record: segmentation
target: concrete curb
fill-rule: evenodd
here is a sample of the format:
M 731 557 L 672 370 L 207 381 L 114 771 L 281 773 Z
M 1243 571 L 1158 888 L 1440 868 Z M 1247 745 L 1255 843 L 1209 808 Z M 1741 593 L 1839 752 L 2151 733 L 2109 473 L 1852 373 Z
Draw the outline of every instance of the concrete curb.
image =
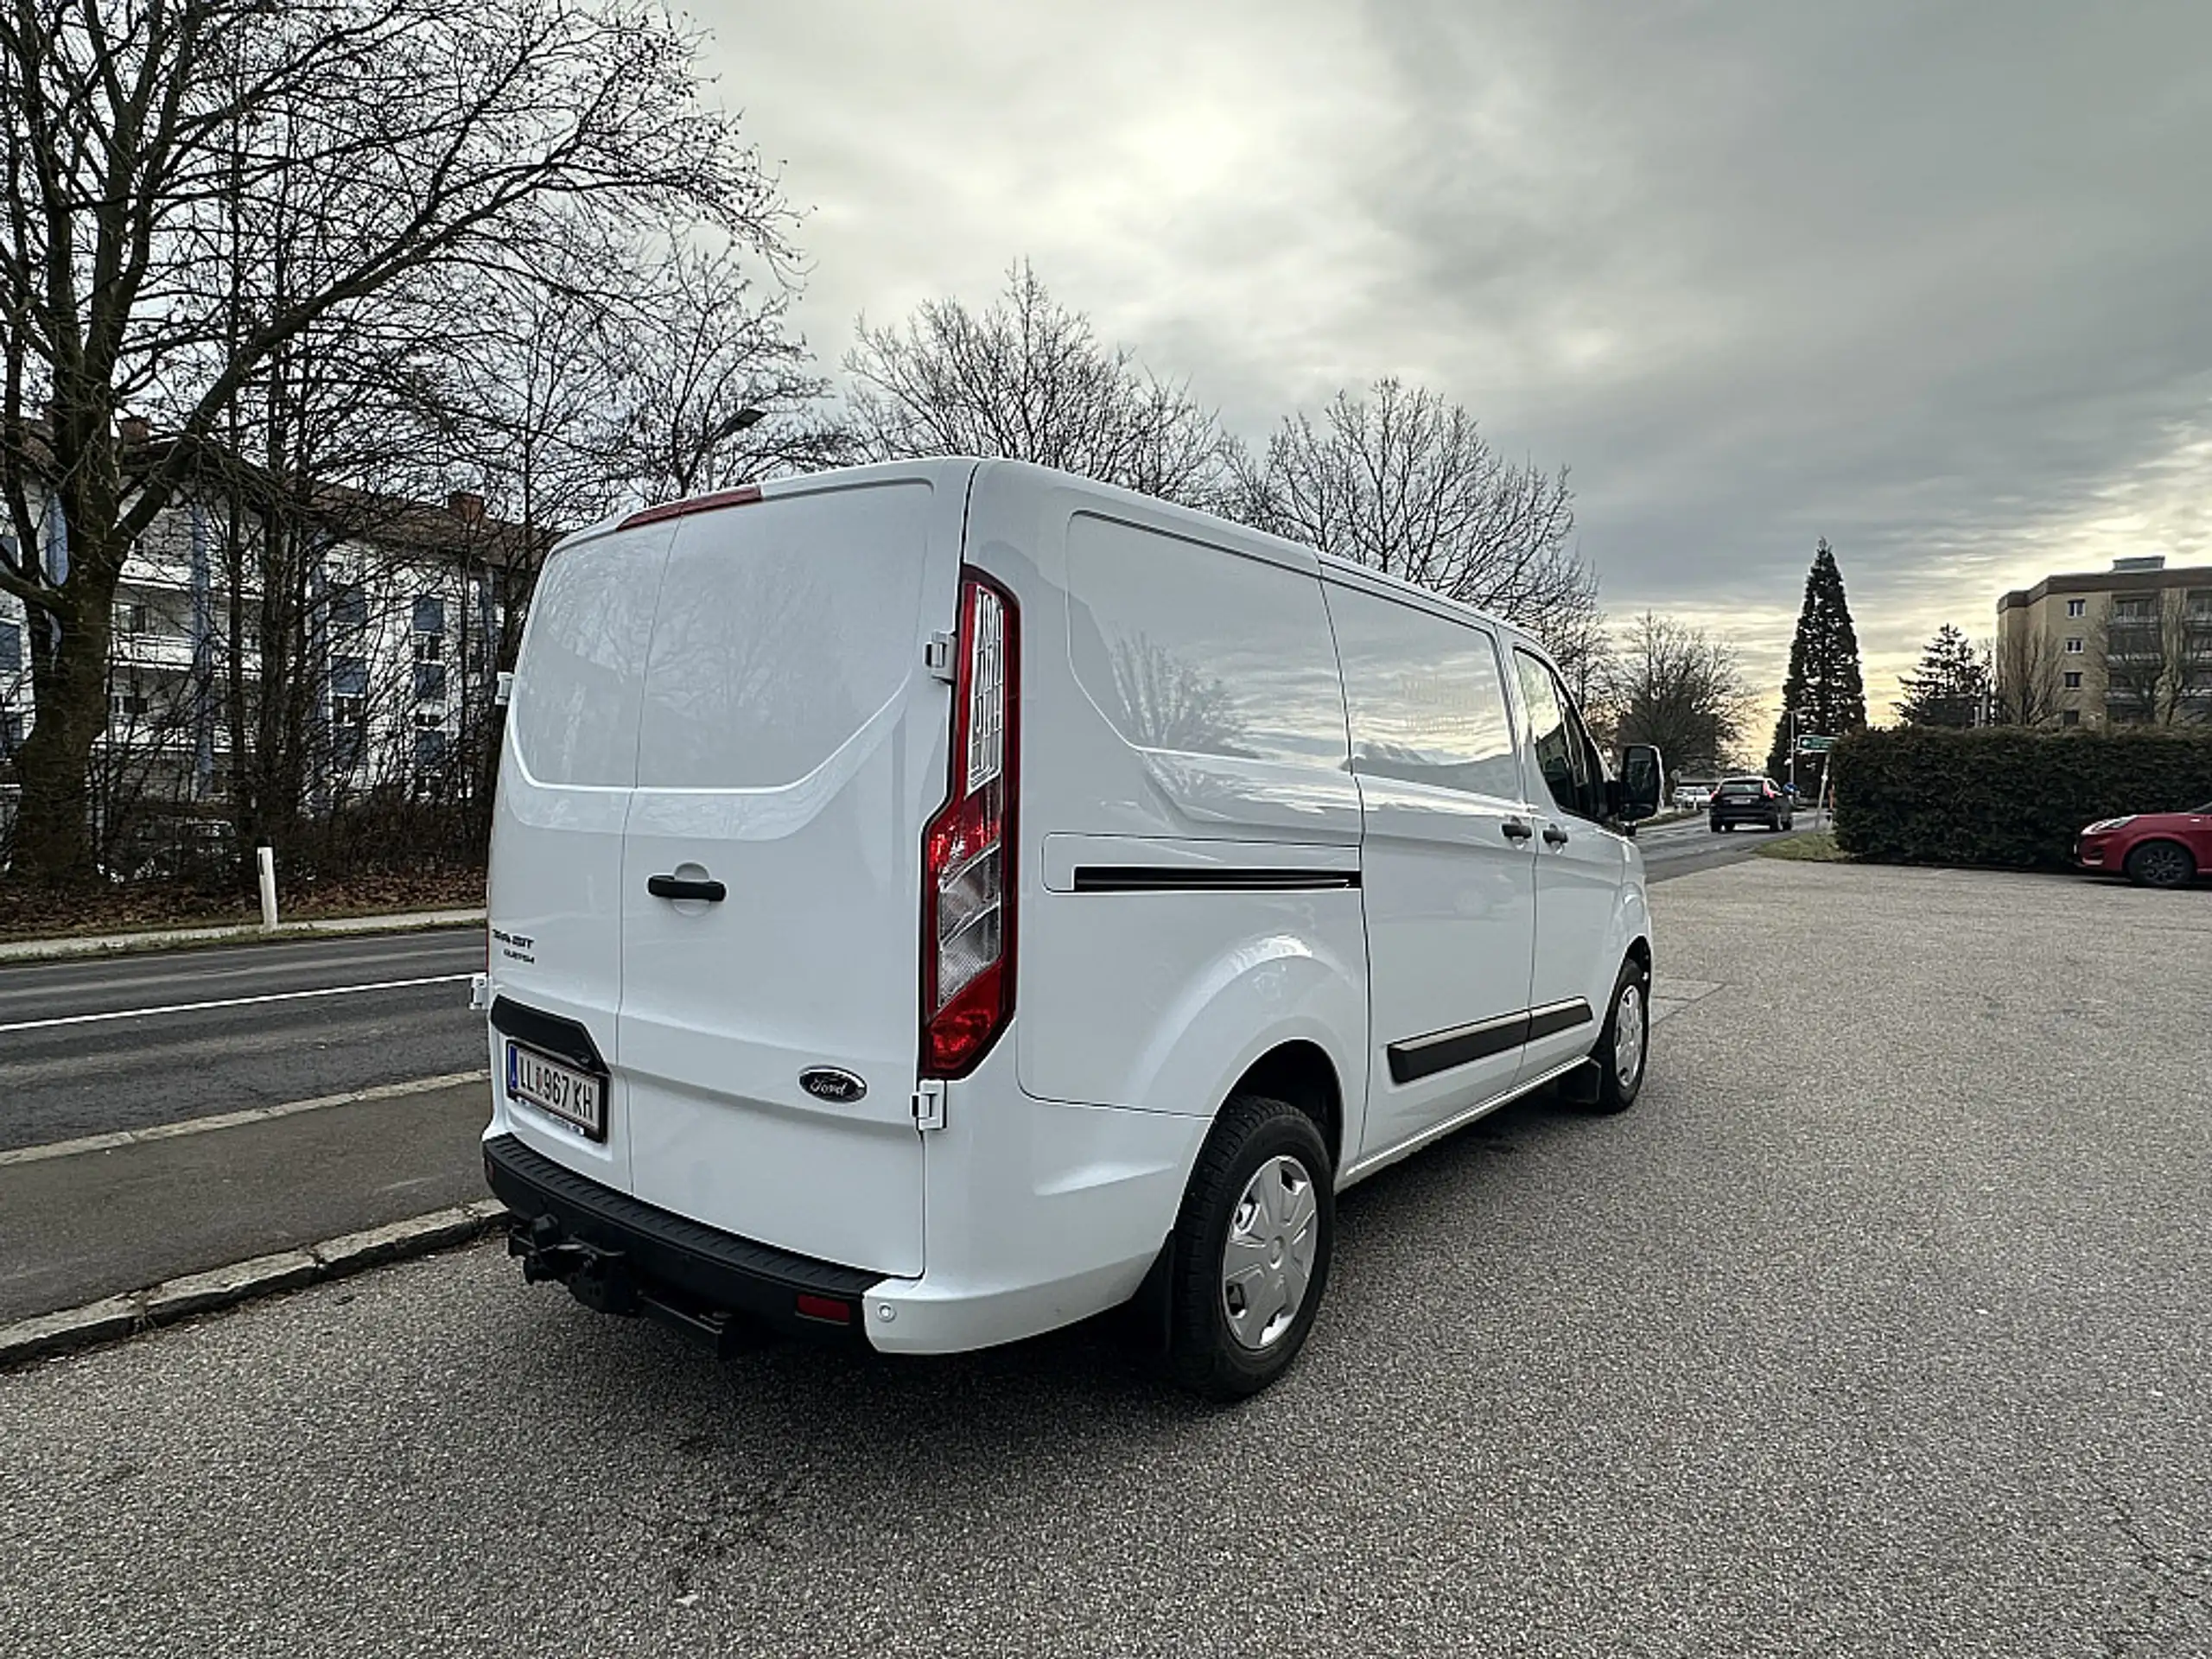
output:
M 300 1249 L 282 1251 L 0 1327 L 0 1371 L 123 1338 L 188 1318 L 468 1242 L 496 1229 L 508 1216 L 503 1203 L 487 1198 L 367 1230 L 345 1235 Z
M 162 930 L 107 936 L 67 937 L 0 942 L 0 964 L 94 957 L 118 956 L 213 945 L 276 942 L 291 939 L 372 937 L 481 925 L 487 918 L 482 907 L 354 918 L 327 918 L 282 924 L 271 931 L 253 924 Z

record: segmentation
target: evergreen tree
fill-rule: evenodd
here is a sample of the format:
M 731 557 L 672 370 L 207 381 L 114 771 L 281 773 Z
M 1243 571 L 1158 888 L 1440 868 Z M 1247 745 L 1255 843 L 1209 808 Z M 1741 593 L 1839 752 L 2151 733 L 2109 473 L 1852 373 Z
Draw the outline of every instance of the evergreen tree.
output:
M 1823 537 L 1817 544 L 1793 642 L 1783 706 L 1767 762 L 1768 774 L 1782 780 L 1788 777 L 1792 734 L 1839 736 L 1866 728 L 1867 721 L 1859 647 L 1840 571 L 1827 541 Z M 1826 762 L 1825 755 L 1799 756 L 1796 779 L 1802 792 L 1817 800 Z
M 1979 722 L 1989 682 L 1989 667 L 1982 654 L 1959 628 L 1943 624 L 1924 650 L 1916 672 L 1899 679 L 1906 696 L 1893 706 L 1907 724 L 1923 726 L 1969 727 Z

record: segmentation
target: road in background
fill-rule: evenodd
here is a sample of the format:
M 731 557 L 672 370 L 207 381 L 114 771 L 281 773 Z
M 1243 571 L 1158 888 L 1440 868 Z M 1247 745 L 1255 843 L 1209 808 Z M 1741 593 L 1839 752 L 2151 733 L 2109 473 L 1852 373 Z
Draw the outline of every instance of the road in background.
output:
M 468 1010 L 468 976 L 484 967 L 484 931 L 475 927 L 404 935 L 197 949 L 0 966 L 0 1148 L 27 1147 L 472 1070 L 486 1065 L 483 1016 Z
M 1782 837 L 1764 830 L 1740 829 L 1714 833 L 1702 812 L 1686 820 L 1640 829 L 1637 839 L 1645 861 L 1648 880 L 1656 882 L 1706 869 L 1716 868 L 1754 855 L 1759 845 Z M 1813 812 L 1800 810 L 1795 826 L 1800 831 L 1822 827 Z

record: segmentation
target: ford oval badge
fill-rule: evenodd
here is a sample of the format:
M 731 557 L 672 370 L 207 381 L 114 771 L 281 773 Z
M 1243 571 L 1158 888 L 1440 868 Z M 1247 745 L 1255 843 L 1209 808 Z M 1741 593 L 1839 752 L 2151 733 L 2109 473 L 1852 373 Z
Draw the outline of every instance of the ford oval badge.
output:
M 852 1104 L 862 1099 L 867 1092 L 867 1085 L 861 1078 L 852 1073 L 837 1068 L 816 1068 L 803 1072 L 799 1078 L 800 1086 L 809 1094 L 819 1099 L 836 1104 Z

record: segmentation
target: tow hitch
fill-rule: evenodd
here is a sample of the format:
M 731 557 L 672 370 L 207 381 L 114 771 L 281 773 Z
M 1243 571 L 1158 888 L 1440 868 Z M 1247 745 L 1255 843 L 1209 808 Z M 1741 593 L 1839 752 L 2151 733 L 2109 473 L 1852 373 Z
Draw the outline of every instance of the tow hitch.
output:
M 542 1214 L 531 1221 L 516 1223 L 508 1232 L 508 1254 L 521 1260 L 526 1282 L 563 1282 L 578 1301 L 597 1312 L 623 1316 L 646 1316 L 726 1357 L 758 1347 L 761 1335 L 751 1321 L 724 1311 L 689 1306 L 663 1287 L 643 1287 L 623 1253 L 565 1235 L 556 1217 Z
M 607 1314 L 633 1315 L 641 1311 L 639 1296 L 622 1253 L 563 1236 L 558 1223 L 553 1217 L 542 1215 L 527 1223 L 519 1223 L 508 1232 L 509 1255 L 521 1258 L 525 1282 L 561 1281 L 583 1305 Z

